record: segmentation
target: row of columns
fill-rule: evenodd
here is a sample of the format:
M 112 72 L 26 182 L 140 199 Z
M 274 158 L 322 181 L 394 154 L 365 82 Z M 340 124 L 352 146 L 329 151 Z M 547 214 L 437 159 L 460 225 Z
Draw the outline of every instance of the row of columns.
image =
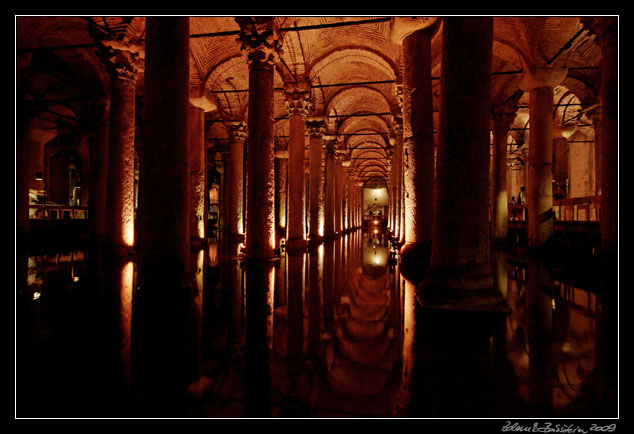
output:
M 426 271 L 420 286 L 431 302 L 497 303 L 499 299 L 493 291 L 490 264 L 490 229 L 495 243 L 503 245 L 508 233 L 508 196 L 506 183 L 507 135 L 515 114 L 511 110 L 491 116 L 490 92 L 493 20 L 487 17 L 459 18 L 443 18 L 442 36 L 443 46 L 440 117 L 437 156 L 434 151 L 431 87 L 431 39 L 438 26 L 433 24 L 403 38 L 403 122 L 402 151 L 395 140 L 391 182 L 391 207 L 390 224 L 393 237 L 403 244 L 400 253 L 401 268 L 405 275 L 408 268 Z M 540 68 L 528 67 L 520 83 L 521 90 L 530 93 L 531 146 L 529 155 L 528 222 L 529 247 L 536 249 L 548 242 L 553 233 L 552 189 L 553 89 L 566 77 L 566 68 L 549 66 Z M 603 174 L 602 249 L 616 252 L 615 182 L 606 173 L 616 174 L 616 125 L 606 130 L 605 123 L 615 119 L 616 95 L 614 91 L 617 70 L 614 37 L 603 37 L 602 86 L 601 170 Z M 488 206 L 481 206 L 489 203 L 489 150 L 491 128 L 494 136 L 493 193 L 493 223 L 489 223 Z M 606 185 L 611 187 L 614 198 L 605 193 Z M 399 202 L 402 196 L 404 213 L 400 215 Z

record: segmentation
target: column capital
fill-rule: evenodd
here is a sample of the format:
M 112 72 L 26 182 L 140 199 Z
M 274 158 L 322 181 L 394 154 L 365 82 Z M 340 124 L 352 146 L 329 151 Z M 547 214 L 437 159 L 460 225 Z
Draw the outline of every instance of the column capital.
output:
M 105 66 L 108 73 L 112 79 L 116 79 L 135 82 L 139 74 L 143 69 L 144 63 L 139 53 L 127 50 L 119 49 L 114 49 L 110 46 L 104 45 L 97 51 L 97 55 Z
M 310 84 L 303 82 L 297 83 L 285 83 L 284 87 L 285 95 L 285 102 L 289 115 L 299 114 L 305 117 L 309 115 L 313 112 L 313 108 L 310 96 Z
M 527 92 L 541 87 L 554 88 L 561 83 L 566 76 L 568 71 L 567 67 L 536 67 L 528 66 L 521 78 L 519 84 L 520 89 Z
M 404 98 L 403 88 L 403 84 L 398 82 L 395 86 L 395 95 L 402 115 Z
M 277 62 L 282 51 L 282 42 L 279 32 L 279 28 L 273 17 L 236 17 L 235 20 L 240 28 L 239 38 L 236 40 L 241 43 L 241 49 L 246 56 L 250 67 L 260 64 L 272 65 Z
M 227 123 L 227 128 L 229 129 L 230 135 L 232 141 L 237 142 L 243 143 L 248 136 L 248 128 L 246 123 L 242 121 L 233 121 Z
M 414 33 L 425 31 L 429 31 L 432 35 L 437 29 L 441 20 L 437 17 L 393 17 L 390 22 L 390 37 L 392 41 L 398 44 L 402 44 L 403 40 L 408 36 Z
M 516 116 L 515 113 L 506 112 L 496 113 L 491 113 L 491 118 L 494 124 L 494 129 L 504 129 L 508 130 L 514 121 Z
M 306 117 L 306 129 L 309 134 L 311 138 L 323 138 L 326 130 L 326 122 L 324 117 Z
M 393 119 L 392 128 L 394 136 L 397 136 L 402 135 L 403 131 L 403 121 L 402 117 L 398 116 L 393 116 Z
M 275 158 L 284 159 L 289 159 L 288 142 L 284 140 L 276 140 L 274 144 L 274 156 Z

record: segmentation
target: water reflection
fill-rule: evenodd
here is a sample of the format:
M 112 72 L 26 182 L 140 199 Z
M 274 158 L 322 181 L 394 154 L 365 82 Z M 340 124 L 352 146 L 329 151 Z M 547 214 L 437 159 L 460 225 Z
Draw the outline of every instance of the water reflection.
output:
M 233 417 L 616 417 L 616 309 L 610 286 L 581 285 L 537 258 L 497 252 L 492 256 L 495 286 L 510 307 L 511 314 L 431 309 L 419 304 L 415 286 L 401 275 L 398 264 L 391 264 L 387 234 L 357 231 L 312 247 L 306 254 L 284 255 L 273 261 L 248 261 L 240 256 L 238 243 L 221 239 L 191 253 L 189 268 L 191 284 L 181 296 L 160 304 L 162 316 L 151 318 L 150 326 L 162 322 L 179 330 L 168 333 L 164 327 L 137 330 L 144 315 L 139 309 L 136 263 L 96 251 L 29 256 L 23 275 L 27 283 L 17 293 L 17 416 L 87 417 L 145 416 Z M 138 388 L 140 379 L 152 381 L 159 390 L 176 378 L 184 379 L 185 385 L 174 394 L 168 414 L 159 414 Z M 159 347 L 144 355 L 141 335 Z M 140 363 L 153 363 L 159 366 L 139 374 Z

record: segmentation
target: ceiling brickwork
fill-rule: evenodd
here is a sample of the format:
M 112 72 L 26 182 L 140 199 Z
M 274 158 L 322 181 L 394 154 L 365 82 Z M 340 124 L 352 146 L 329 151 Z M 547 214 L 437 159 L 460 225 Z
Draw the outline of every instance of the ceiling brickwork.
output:
M 389 173 L 389 155 L 385 151 L 394 115 L 400 116 L 397 85 L 402 83 L 402 38 L 411 32 L 431 25 L 436 30 L 432 39 L 432 88 L 435 112 L 439 111 L 442 49 L 442 19 L 434 17 L 380 17 L 299 16 L 275 18 L 282 44 L 282 51 L 275 67 L 274 100 L 275 131 L 280 142 L 288 135 L 288 116 L 283 88 L 289 82 L 309 82 L 314 115 L 328 116 L 328 133 L 340 136 L 351 151 L 353 170 L 359 173 Z M 108 76 L 100 49 L 131 50 L 143 59 L 144 17 L 32 17 L 16 17 L 16 74 L 20 108 L 30 117 L 46 106 L 35 101 L 84 99 L 84 104 L 68 103 L 80 120 L 89 113 L 91 103 L 105 99 L 108 87 Z M 494 18 L 492 102 L 497 105 L 512 102 L 520 106 L 528 104 L 528 95 L 518 92 L 522 71 L 537 66 L 562 65 L 570 69 L 560 86 L 577 99 L 579 106 L 567 110 L 582 110 L 598 103 L 600 51 L 595 35 L 588 31 L 579 17 L 523 17 L 503 16 Z M 193 90 L 204 93 L 216 108 L 205 115 L 210 126 L 207 135 L 209 145 L 215 146 L 215 138 L 227 137 L 221 129 L 224 121 L 248 121 L 248 65 L 238 40 L 240 28 L 234 17 L 227 16 L 190 18 L 191 51 L 190 85 Z M 143 96 L 143 70 L 137 76 L 137 93 Z

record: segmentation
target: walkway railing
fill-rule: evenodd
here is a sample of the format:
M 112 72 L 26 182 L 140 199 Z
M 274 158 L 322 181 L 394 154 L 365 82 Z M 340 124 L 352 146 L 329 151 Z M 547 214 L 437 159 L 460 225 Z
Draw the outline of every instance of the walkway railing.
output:
M 562 199 L 558 200 L 553 200 L 553 209 L 555 216 L 555 220 L 562 221 L 600 221 L 601 195 L 592 196 Z M 514 221 L 523 221 L 527 220 L 528 214 L 527 204 L 515 204 L 509 206 L 509 220 Z
M 29 218 L 37 220 L 51 220 L 74 219 L 88 219 L 88 206 L 76 206 L 53 204 L 29 204 Z

